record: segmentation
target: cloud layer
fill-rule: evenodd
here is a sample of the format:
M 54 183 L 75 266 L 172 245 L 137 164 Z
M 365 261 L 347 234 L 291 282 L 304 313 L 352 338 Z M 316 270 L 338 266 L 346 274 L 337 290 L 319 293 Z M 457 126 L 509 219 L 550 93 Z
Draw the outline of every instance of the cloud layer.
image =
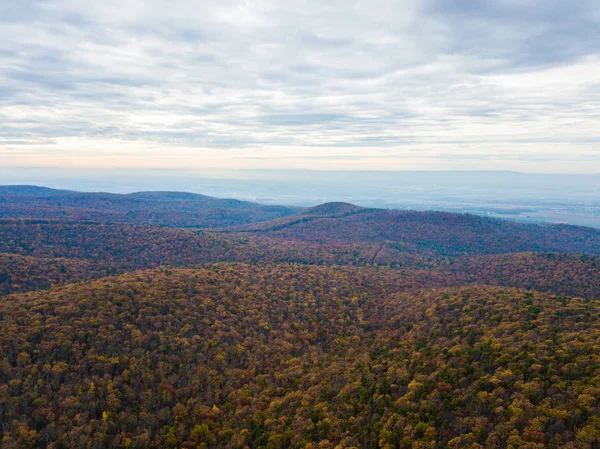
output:
M 476 2 L 463 0 L 275 1 L 141 1 L 9 0 L 0 3 L 0 162 L 3 166 L 176 167 L 363 169 L 507 169 L 529 171 L 600 172 L 600 3 L 593 0 L 499 0 Z

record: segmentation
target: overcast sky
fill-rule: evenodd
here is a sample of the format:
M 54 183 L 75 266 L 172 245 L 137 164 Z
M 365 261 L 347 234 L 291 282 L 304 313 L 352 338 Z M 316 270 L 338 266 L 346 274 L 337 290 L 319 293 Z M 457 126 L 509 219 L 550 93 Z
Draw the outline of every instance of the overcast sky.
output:
M 0 0 L 0 166 L 227 168 L 394 169 L 484 169 L 535 172 L 600 172 L 600 0 L 512 0 L 224 1 Z

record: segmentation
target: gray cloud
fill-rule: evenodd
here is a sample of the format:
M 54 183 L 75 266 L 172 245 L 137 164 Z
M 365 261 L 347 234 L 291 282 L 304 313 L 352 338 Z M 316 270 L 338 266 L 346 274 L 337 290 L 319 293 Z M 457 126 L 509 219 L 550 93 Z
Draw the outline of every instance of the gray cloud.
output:
M 476 2 L 462 0 L 276 1 L 193 1 L 137 0 L 97 2 L 9 0 L 0 4 L 0 124 L 0 140 L 1 164 L 60 165 L 119 165 L 210 164 L 227 167 L 235 160 L 269 160 L 279 167 L 321 168 L 322 158 L 365 165 L 342 165 L 347 168 L 432 168 L 439 159 L 474 168 L 496 168 L 522 170 L 600 171 L 597 124 L 600 118 L 600 85 L 593 76 L 600 68 L 600 5 L 597 1 L 499 0 Z M 172 154 L 172 161 L 156 154 Z M 321 148 L 334 153 L 318 154 Z

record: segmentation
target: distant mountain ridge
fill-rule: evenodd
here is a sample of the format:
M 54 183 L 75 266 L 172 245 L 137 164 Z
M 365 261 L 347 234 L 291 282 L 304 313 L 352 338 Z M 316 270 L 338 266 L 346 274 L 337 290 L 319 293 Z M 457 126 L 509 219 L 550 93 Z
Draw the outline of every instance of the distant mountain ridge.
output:
M 149 224 L 174 227 L 216 228 L 270 220 L 291 215 L 302 209 L 298 208 L 279 206 L 269 206 L 241 200 L 216 198 L 204 195 L 184 192 L 138 192 L 130 194 L 119 194 L 99 192 L 80 192 L 25 185 L 23 186 L 0 186 L 0 218 L 29 218 L 128 223 L 137 224 Z
M 327 203 L 291 216 L 271 221 L 234 227 L 233 230 L 282 239 L 290 239 L 321 244 L 352 244 L 368 242 L 402 247 L 403 251 L 430 252 L 447 255 L 468 254 L 497 254 L 515 252 L 568 252 L 600 255 L 600 229 L 568 225 L 536 224 L 526 224 L 474 215 L 445 212 L 375 209 L 363 208 L 345 203 Z
M 272 239 L 309 243 L 315 245 L 369 245 L 380 248 L 372 258 L 375 262 L 381 255 L 404 253 L 434 254 L 444 256 L 498 254 L 516 252 L 564 252 L 600 255 L 600 229 L 566 225 L 536 225 L 466 214 L 366 208 L 343 202 L 332 202 L 305 209 L 266 205 L 232 199 L 223 199 L 186 192 L 139 192 L 131 194 L 89 193 L 56 190 L 33 186 L 0 186 L 0 218 L 21 218 L 81 222 L 115 223 L 222 230 L 230 234 L 244 233 Z

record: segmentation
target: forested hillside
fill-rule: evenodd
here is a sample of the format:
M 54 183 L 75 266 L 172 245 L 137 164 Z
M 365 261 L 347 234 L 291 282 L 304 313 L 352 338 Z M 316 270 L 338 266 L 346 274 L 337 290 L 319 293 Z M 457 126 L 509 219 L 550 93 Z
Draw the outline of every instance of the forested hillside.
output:
M 376 269 L 276 266 L 218 265 L 207 268 L 137 272 L 52 291 L 5 297 L 1 307 L 0 421 L 4 424 L 3 448 L 42 447 L 238 447 L 293 448 L 410 447 L 595 447 L 600 441 L 598 370 L 600 363 L 600 306 L 595 302 L 504 288 L 471 287 L 403 293 L 389 278 L 390 272 Z
M 454 286 L 474 283 L 525 288 L 587 298 L 598 298 L 600 291 L 599 259 L 595 256 L 552 253 L 513 253 L 501 255 L 447 257 L 428 251 L 417 252 L 392 243 L 323 244 L 243 233 L 218 233 L 133 225 L 24 220 L 0 220 L 0 291 L 6 293 L 27 291 L 139 269 L 163 266 L 170 267 L 189 267 L 211 262 L 290 263 L 345 266 L 377 266 L 393 268 L 402 274 L 404 285 L 421 286 Z
M 91 222 L 73 222 L 38 220 L 0 220 L 0 252 L 12 253 L 40 257 L 89 259 L 108 266 L 131 269 L 157 267 L 161 265 L 176 266 L 189 266 L 214 261 L 272 262 L 276 261 L 318 264 L 358 265 L 375 264 L 411 265 L 420 264 L 431 265 L 430 256 L 367 242 L 358 244 L 328 245 L 285 240 L 242 233 L 224 233 L 167 228 L 144 225 L 118 224 L 102 224 Z
M 11 209 L 16 217 L 0 220 L 0 447 L 43 449 L 93 448 L 228 449 L 592 448 L 600 448 L 600 231 L 572 226 L 535 226 L 459 214 L 369 209 L 343 203 L 329 203 L 265 222 L 226 227 L 232 222 L 218 218 L 214 229 L 180 229 L 179 212 L 192 219 L 199 209 L 189 203 L 207 204 L 203 217 L 221 214 L 209 197 L 165 191 L 103 197 L 19 186 L 3 194 L 44 198 L 27 210 Z M 160 227 L 141 221 L 120 222 L 132 209 L 137 203 L 139 217 L 157 213 L 167 217 Z M 233 200 L 226 210 L 246 212 L 256 206 Z
M 109 274 L 102 266 L 91 261 L 83 259 L 51 258 L 40 258 L 24 256 L 13 254 L 0 253 L 0 296 L 12 293 L 49 288 L 54 285 L 60 285 L 98 277 Z
M 590 299 L 600 299 L 600 258 L 595 256 L 571 254 L 549 253 L 517 253 L 488 256 L 465 257 L 451 262 L 448 266 L 448 276 L 466 283 L 472 281 L 483 284 L 508 286 L 531 289 L 563 295 L 577 296 Z
M 266 206 L 250 202 L 231 199 L 222 199 L 201 195 L 182 192 L 141 192 L 125 195 L 105 193 L 88 193 L 51 189 L 32 186 L 0 186 L 0 218 L 23 218 L 90 221 L 113 223 L 149 224 L 162 226 L 208 228 L 230 226 L 269 220 L 290 215 L 295 213 L 300 209 L 280 206 Z
M 342 203 L 334 203 L 330 205 L 322 205 L 287 218 L 237 228 L 241 231 L 286 239 L 323 243 L 391 242 L 413 251 L 428 251 L 446 255 L 467 254 L 490 254 L 533 251 L 586 253 L 600 255 L 600 229 L 563 225 L 544 225 L 526 224 L 465 214 L 355 208 L 350 208 Z

